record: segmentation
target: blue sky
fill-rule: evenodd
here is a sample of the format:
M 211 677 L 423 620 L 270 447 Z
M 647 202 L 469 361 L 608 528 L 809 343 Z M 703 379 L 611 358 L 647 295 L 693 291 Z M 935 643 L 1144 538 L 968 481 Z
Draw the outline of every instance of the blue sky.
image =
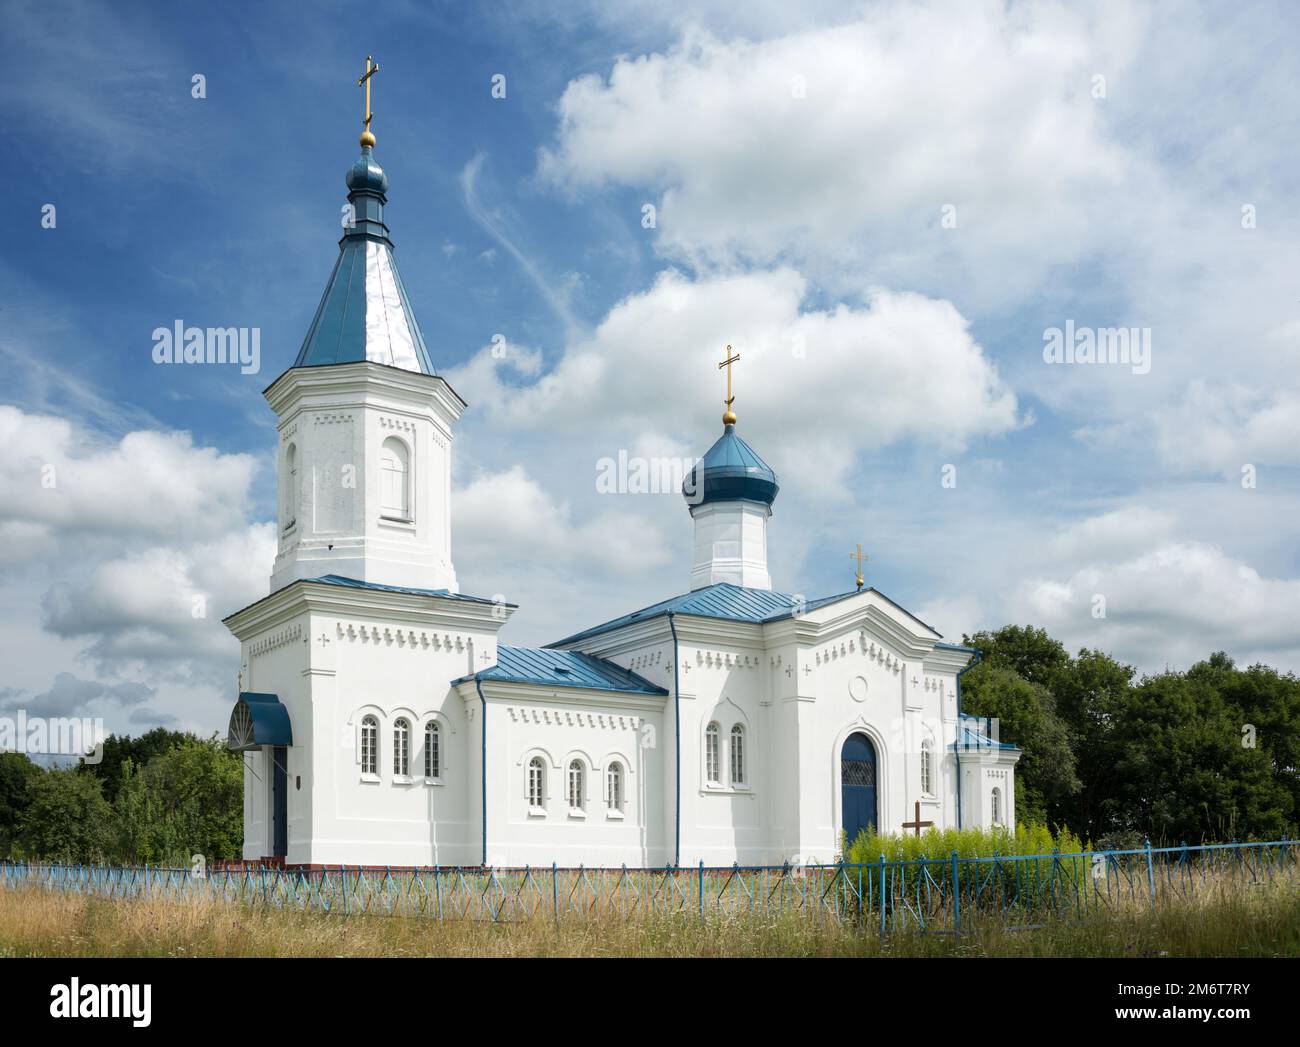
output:
M 687 588 L 691 523 L 678 497 L 595 494 L 596 460 L 605 455 L 701 455 L 716 436 L 722 389 L 714 364 L 729 341 L 742 353 L 736 392 L 742 432 L 782 477 L 769 538 L 775 588 L 815 596 L 852 586 L 851 546 L 865 544 L 870 582 L 951 637 L 1013 621 L 1041 624 L 1073 646 L 1099 646 L 1154 672 L 1215 651 L 1299 667 L 1300 295 L 1296 290 L 1297 20 L 1291 5 L 745 4 L 368 5 L 251 4 L 11 4 L 0 44 L 12 175 L 0 221 L 2 501 L 0 505 L 0 707 L 105 716 L 113 729 L 223 726 L 238 659 L 219 617 L 263 594 L 270 569 L 274 420 L 260 393 L 294 358 L 331 269 L 362 102 L 354 81 L 368 52 L 381 63 L 372 105 L 398 263 L 436 365 L 472 405 L 457 430 L 453 547 L 463 589 L 520 603 L 505 642 L 542 643 Z M 151 331 L 174 323 L 261 328 L 262 373 L 153 364 Z M 1075 326 L 1150 328 L 1152 368 L 1044 363 L 1044 330 Z M 511 347 L 504 361 L 485 352 L 498 333 Z M 53 463 L 61 480 L 53 494 L 38 478 Z M 197 621 L 187 611 L 198 594 L 211 610 Z M 206 98 L 191 98 L 193 75 L 206 77 Z

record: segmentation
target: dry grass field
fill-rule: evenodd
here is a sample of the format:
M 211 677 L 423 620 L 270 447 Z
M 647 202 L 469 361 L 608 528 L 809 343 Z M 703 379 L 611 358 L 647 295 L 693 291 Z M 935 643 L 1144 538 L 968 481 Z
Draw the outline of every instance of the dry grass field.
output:
M 535 920 L 499 924 L 472 921 L 442 922 L 407 917 L 330 915 L 255 908 L 225 902 L 109 899 L 31 889 L 0 890 L 0 957 L 210 956 L 215 957 L 447 956 L 810 957 L 933 956 L 1201 956 L 1300 956 L 1300 891 L 1282 882 L 1276 884 L 1213 890 L 1191 901 L 1166 901 L 1156 909 L 1136 907 L 1077 920 L 1067 918 L 1021 927 L 986 918 L 958 938 L 948 933 L 892 933 L 882 941 L 875 930 L 791 913 L 767 918 L 705 918 L 689 915 L 618 918 Z

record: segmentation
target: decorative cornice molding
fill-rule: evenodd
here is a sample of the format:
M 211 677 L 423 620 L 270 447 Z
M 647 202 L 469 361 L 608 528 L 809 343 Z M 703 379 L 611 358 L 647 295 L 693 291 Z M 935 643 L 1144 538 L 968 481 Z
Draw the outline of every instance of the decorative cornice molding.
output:
M 303 636 L 302 622 L 293 624 L 270 635 L 255 641 L 250 644 L 248 652 L 250 658 L 258 657 L 279 648 L 302 640 Z
M 336 623 L 336 635 L 338 639 L 356 643 L 395 646 L 400 648 L 464 652 L 474 638 L 445 632 L 440 633 L 400 626 L 379 625 L 365 622 L 345 622 L 341 620 Z
M 390 416 L 381 415 L 378 420 L 380 428 L 395 430 L 414 434 L 417 428 L 416 423 L 406 419 Z
M 761 667 L 761 655 L 740 654 L 727 651 L 712 651 L 696 648 L 696 664 L 712 668 L 739 669 L 757 669 Z
M 644 721 L 643 717 L 620 714 L 593 713 L 570 709 L 551 709 L 534 706 L 506 706 L 505 710 L 512 722 L 557 726 L 571 726 L 607 730 L 638 730 Z
M 874 661 L 897 674 L 902 671 L 904 663 L 891 652 L 882 645 L 868 639 L 869 633 L 864 629 L 861 635 L 862 646 L 861 650 L 869 659 Z

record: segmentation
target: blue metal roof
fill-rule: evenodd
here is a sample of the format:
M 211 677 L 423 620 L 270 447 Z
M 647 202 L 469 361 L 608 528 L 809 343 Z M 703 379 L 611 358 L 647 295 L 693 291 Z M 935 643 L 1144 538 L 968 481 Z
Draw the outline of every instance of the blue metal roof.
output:
M 332 574 L 315 578 L 301 580 L 311 583 L 341 586 L 357 589 L 373 590 L 449 599 L 482 604 L 493 604 L 497 602 L 491 599 L 454 593 L 447 589 L 423 589 L 374 583 Z M 501 605 L 514 608 L 518 605 L 505 603 Z
M 989 718 L 960 713 L 958 740 L 955 745 L 968 749 L 1018 750 L 1020 748 L 1013 744 L 993 741 L 990 736 L 991 726 Z
M 660 696 L 668 694 L 667 690 L 612 662 L 579 652 L 505 646 L 500 644 L 497 649 L 497 662 L 494 666 L 455 680 L 454 684 L 476 679 L 586 689 L 591 689 Z
M 491 605 L 497 605 L 497 600 L 454 593 L 446 589 L 424 589 L 372 583 L 343 576 L 333 574 L 314 578 L 293 580 L 274 592 L 257 600 L 222 620 L 226 623 L 249 608 L 257 605 L 290 587 L 301 583 L 331 585 L 357 589 L 383 591 Z M 517 605 L 503 602 L 501 606 L 516 609 Z
M 713 502 L 743 499 L 771 505 L 779 490 L 775 473 L 736 432 L 734 424 L 727 424 L 722 435 L 689 473 L 683 483 L 683 494 L 689 504 L 696 505 Z
M 338 257 L 313 320 L 294 365 L 298 367 L 369 361 L 427 374 L 436 373 L 393 257 L 393 247 L 384 217 L 388 179 L 367 145 L 347 173 L 348 199 L 353 211 L 353 224 L 346 226 Z
M 292 746 L 292 734 L 288 711 L 281 703 L 277 695 L 269 693 L 241 692 L 232 712 L 228 730 L 227 747 L 232 751 L 250 751 L 269 746 Z
M 559 647 L 670 613 L 756 623 L 774 621 L 810 611 L 858 594 L 854 591 L 807 602 L 795 596 L 759 589 L 742 587 L 727 583 L 717 583 L 688 593 L 680 595 L 631 613 L 555 642 L 547 647 Z

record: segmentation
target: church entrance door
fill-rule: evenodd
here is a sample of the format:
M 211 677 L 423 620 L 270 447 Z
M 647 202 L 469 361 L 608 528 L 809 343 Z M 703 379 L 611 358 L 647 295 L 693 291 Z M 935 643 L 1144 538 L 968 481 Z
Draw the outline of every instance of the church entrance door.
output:
M 275 858 L 284 858 L 287 854 L 287 748 L 283 746 L 275 746 L 269 750 L 272 763 L 271 781 L 272 787 L 272 853 Z
M 877 824 L 876 779 L 876 752 L 869 738 L 861 733 L 853 733 L 844 742 L 841 755 L 842 807 L 842 822 L 848 846 L 852 845 L 860 832 L 874 830 Z

